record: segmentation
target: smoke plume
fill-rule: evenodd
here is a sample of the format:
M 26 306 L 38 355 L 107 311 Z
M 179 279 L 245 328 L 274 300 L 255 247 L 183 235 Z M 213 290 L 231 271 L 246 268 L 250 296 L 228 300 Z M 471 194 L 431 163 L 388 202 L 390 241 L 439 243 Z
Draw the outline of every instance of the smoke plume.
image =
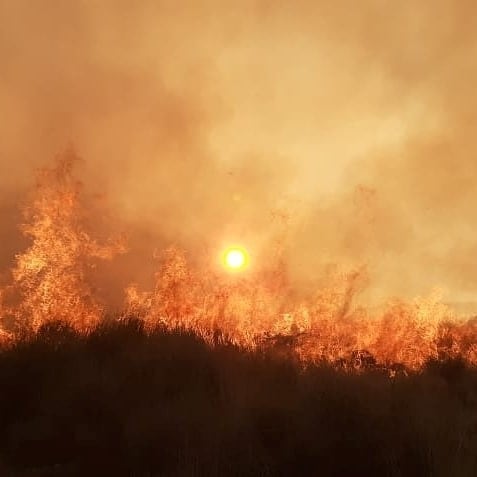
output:
M 151 256 L 154 248 L 176 242 L 192 252 L 214 249 L 229 240 L 245 242 L 263 254 L 269 240 L 281 234 L 292 279 L 305 288 L 331 263 L 367 267 L 372 282 L 369 297 L 393 294 L 416 295 L 438 285 L 447 289 L 453 301 L 475 300 L 477 238 L 474 232 L 474 205 L 477 200 L 477 144 L 474 137 L 477 115 L 474 86 L 477 82 L 477 6 L 472 1 L 396 2 L 368 0 L 362 2 L 324 1 L 271 2 L 267 0 L 185 2 L 106 0 L 100 2 L 16 1 L 0 0 L 0 57 L 0 131 L 1 269 L 11 266 L 14 254 L 25 245 L 17 230 L 19 202 L 32 182 L 32 170 L 49 162 L 60 151 L 71 144 L 85 161 L 81 177 L 91 191 L 106 196 L 110 220 L 129 235 L 129 251 L 108 272 L 121 287 L 128 281 L 146 281 L 152 272 Z M 114 226 L 97 215 L 98 227 Z

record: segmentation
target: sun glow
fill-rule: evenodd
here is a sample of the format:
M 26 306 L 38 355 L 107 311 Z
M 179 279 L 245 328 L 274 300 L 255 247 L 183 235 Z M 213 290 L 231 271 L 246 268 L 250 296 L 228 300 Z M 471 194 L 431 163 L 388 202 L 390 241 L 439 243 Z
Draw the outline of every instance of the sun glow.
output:
M 223 256 L 223 264 L 228 268 L 234 270 L 238 270 L 242 269 L 246 267 L 248 263 L 248 255 L 245 249 L 241 247 L 229 247 L 224 251 Z

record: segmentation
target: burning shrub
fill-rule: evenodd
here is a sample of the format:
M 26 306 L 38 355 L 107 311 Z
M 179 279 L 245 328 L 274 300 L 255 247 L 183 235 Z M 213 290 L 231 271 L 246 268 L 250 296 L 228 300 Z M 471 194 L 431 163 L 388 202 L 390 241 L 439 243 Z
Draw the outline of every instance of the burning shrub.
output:
M 89 274 L 98 259 L 110 259 L 118 253 L 124 251 L 124 244 L 119 241 L 101 245 L 87 232 L 85 224 L 86 214 L 81 194 L 83 185 L 73 176 L 74 167 L 79 159 L 73 152 L 66 152 L 58 157 L 53 167 L 38 171 L 36 185 L 31 202 L 24 209 L 25 222 L 22 226 L 22 233 L 30 239 L 31 243 L 27 250 L 16 255 L 15 265 L 12 271 L 12 283 L 4 291 L 3 321 L 6 326 L 18 330 L 36 330 L 44 323 L 50 320 L 61 320 L 69 323 L 76 328 L 85 329 L 98 321 L 102 314 L 102 308 L 95 298 L 89 279 Z

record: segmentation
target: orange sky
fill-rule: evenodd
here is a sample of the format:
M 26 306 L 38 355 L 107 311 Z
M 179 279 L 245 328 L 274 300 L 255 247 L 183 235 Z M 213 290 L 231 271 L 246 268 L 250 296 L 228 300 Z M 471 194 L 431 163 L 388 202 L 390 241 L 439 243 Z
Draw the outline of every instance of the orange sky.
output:
M 0 55 L 3 64 L 0 73 L 0 199 L 2 203 L 2 264 L 9 263 L 18 241 L 13 225 L 14 204 L 30 182 L 33 166 L 44 164 L 71 142 L 86 162 L 83 176 L 92 191 L 105 192 L 114 216 L 133 235 L 130 269 L 140 276 L 142 261 L 158 243 L 177 240 L 191 248 L 238 237 L 259 247 L 276 231 L 270 224 L 270 210 L 284 203 L 294 216 L 289 231 L 288 258 L 293 277 L 302 284 L 319 275 L 326 263 L 367 264 L 372 280 L 372 295 L 424 293 L 435 285 L 446 287 L 453 300 L 473 300 L 477 287 L 477 240 L 474 205 L 477 201 L 477 144 L 474 131 L 477 124 L 477 5 L 472 1 L 307 1 L 285 2 L 257 1 L 138 1 L 114 0 L 63 2 L 50 0 L 0 0 Z

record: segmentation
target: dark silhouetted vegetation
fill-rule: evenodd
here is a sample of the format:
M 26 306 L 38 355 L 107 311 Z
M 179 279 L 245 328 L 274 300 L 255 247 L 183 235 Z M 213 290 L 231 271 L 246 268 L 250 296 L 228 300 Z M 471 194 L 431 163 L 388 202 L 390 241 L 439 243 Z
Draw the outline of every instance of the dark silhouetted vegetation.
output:
M 385 373 L 370 367 L 354 372 L 325 365 L 302 368 L 291 359 L 272 351 L 244 351 L 223 340 L 212 348 L 190 332 L 159 329 L 146 332 L 138 319 L 99 325 L 92 333 L 80 334 L 60 323 L 44 325 L 37 334 L 5 347 L 0 354 L 0 475 L 9 476 L 278 476 L 477 476 L 477 372 L 462 361 L 430 362 L 420 373 L 398 374 L 392 379 Z

